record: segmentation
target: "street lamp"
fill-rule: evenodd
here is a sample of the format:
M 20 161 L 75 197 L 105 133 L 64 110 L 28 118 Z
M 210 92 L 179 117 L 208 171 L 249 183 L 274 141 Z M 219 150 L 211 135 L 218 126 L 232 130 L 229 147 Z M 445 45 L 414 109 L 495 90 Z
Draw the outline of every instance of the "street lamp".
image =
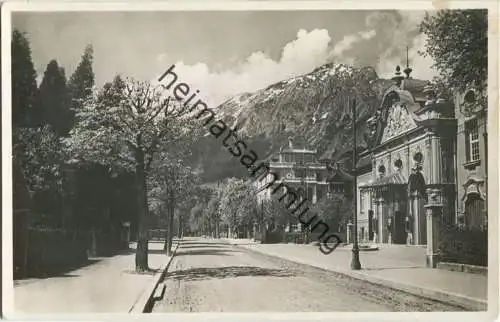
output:
M 356 167 L 357 161 L 357 147 L 356 124 L 356 101 L 354 98 L 351 106 L 352 118 L 353 140 L 353 161 L 353 188 L 354 208 L 353 219 L 354 229 L 353 234 L 354 242 L 352 250 L 351 270 L 357 270 L 361 269 L 361 265 L 359 257 L 358 233 L 357 212 L 357 171 Z

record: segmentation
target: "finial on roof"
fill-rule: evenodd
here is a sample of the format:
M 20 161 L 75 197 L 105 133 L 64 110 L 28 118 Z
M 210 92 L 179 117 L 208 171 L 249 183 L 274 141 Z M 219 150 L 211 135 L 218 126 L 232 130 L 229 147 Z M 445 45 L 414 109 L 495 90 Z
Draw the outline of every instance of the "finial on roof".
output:
M 409 66 L 409 48 L 407 45 L 406 50 L 406 68 L 404 70 L 405 75 L 406 73 L 406 78 L 410 78 L 410 73 L 411 75 L 412 70 Z
M 401 75 L 401 69 L 399 65 L 395 67 L 397 68 L 396 69 L 395 76 L 391 79 L 394 80 L 396 82 L 397 86 L 400 86 L 402 81 L 404 78 L 405 77 Z

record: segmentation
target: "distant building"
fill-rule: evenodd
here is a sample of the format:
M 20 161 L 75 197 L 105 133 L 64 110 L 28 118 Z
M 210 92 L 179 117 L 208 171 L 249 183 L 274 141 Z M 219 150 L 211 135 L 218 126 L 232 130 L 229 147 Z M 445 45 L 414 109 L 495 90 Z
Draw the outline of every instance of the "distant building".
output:
M 287 147 L 283 147 L 276 156 L 272 157 L 268 165 L 271 172 L 277 174 L 279 179 L 275 181 L 274 187 L 283 183 L 300 198 L 305 198 L 313 204 L 332 193 L 341 192 L 345 189 L 345 183 L 348 179 L 344 171 L 335 166 L 331 168 L 326 161 L 320 162 L 317 158 L 317 151 L 294 146 L 292 140 L 290 139 Z M 269 200 L 271 197 L 272 188 L 264 189 L 266 182 L 255 181 L 259 192 L 258 193 L 258 201 Z M 291 220 L 287 230 L 293 231 L 300 230 L 300 224 L 295 221 Z

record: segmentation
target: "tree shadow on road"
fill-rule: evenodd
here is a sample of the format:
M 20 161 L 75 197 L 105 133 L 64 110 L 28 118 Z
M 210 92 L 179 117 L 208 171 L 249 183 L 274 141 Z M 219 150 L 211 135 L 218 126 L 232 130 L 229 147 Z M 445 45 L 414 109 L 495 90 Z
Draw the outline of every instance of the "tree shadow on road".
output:
M 280 269 L 272 269 L 253 266 L 228 266 L 226 267 L 202 268 L 195 268 L 168 273 L 167 277 L 175 280 L 190 281 L 194 281 L 210 279 L 216 279 L 231 278 L 247 276 L 261 276 L 284 277 L 296 276 L 291 271 Z
M 181 241 L 180 245 L 183 246 L 189 246 L 193 247 L 204 246 L 208 247 L 210 246 L 219 247 L 224 246 L 228 247 L 232 245 L 224 243 L 220 243 L 214 242 L 215 243 L 207 242 L 189 242 Z
M 396 269 L 408 269 L 421 268 L 425 268 L 425 266 L 392 266 L 388 267 L 379 267 L 369 268 L 365 268 L 362 270 L 373 271 L 387 270 Z
M 180 249 L 184 249 L 201 248 L 229 248 L 229 245 L 224 245 L 208 244 L 192 245 L 188 245 L 180 244 L 182 245 L 178 248 Z
M 14 278 L 16 280 L 31 279 L 43 279 L 59 277 L 63 278 L 66 277 L 77 277 L 81 275 L 70 274 L 79 269 L 85 268 L 94 265 L 102 260 L 98 258 L 91 258 L 82 263 L 62 266 L 54 265 L 40 266 L 19 276 L 15 275 Z
M 230 253 L 240 253 L 242 252 L 238 251 L 227 249 L 221 250 L 223 249 L 209 249 L 191 250 L 189 249 L 185 251 L 184 252 L 182 247 L 176 252 L 176 256 L 198 255 L 208 255 L 225 256 L 229 256 L 233 255 Z

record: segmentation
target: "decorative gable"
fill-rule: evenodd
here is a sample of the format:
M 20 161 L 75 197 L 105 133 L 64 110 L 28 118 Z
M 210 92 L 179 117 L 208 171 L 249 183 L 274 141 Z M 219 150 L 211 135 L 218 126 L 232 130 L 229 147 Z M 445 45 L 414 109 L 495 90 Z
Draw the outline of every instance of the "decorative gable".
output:
M 401 102 L 395 102 L 390 109 L 385 128 L 384 127 L 382 138 L 380 143 L 384 143 L 390 139 L 395 137 L 417 127 L 415 122 L 405 107 Z

